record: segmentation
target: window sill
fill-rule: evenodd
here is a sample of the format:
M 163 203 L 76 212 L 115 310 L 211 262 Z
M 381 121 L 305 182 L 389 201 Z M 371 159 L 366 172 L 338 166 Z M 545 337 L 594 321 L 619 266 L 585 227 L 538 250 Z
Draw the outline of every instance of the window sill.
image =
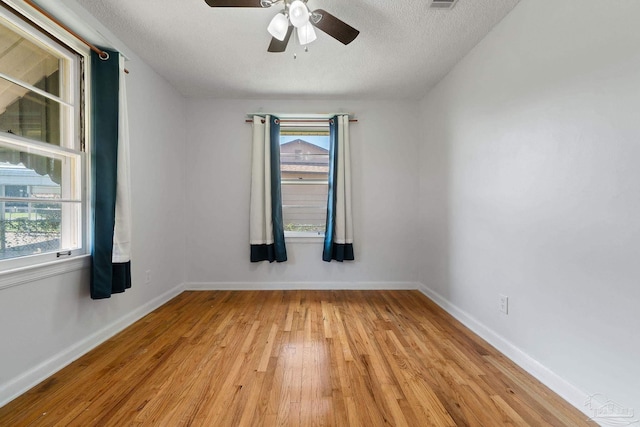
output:
M 0 290 L 49 277 L 55 276 L 73 271 L 89 268 L 91 257 L 87 254 L 71 258 L 53 261 L 31 266 L 14 269 L 0 273 Z
M 320 235 L 308 232 L 285 231 L 285 241 L 292 243 L 320 243 L 324 242 L 324 235 Z

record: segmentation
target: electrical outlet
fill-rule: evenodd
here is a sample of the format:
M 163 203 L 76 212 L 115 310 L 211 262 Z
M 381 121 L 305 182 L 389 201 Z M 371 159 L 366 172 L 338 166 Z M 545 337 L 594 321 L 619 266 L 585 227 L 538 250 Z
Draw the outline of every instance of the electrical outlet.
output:
M 145 275 L 145 284 L 149 284 L 151 281 L 151 270 L 146 270 Z
M 499 295 L 499 308 L 500 312 L 501 312 L 508 315 L 508 296 L 503 295 Z

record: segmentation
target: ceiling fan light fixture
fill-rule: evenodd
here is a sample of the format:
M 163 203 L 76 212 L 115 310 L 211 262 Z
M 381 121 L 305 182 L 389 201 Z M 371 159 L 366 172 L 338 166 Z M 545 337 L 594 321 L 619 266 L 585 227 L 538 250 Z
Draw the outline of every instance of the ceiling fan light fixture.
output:
M 282 13 L 277 13 L 271 21 L 267 29 L 270 34 L 275 38 L 281 41 L 283 41 L 286 36 L 288 29 L 289 23 L 287 17 Z
M 289 7 L 289 17 L 291 24 L 297 28 L 300 28 L 304 26 L 309 22 L 309 15 L 310 13 L 306 5 L 300 0 L 294 0 Z
M 316 40 L 317 36 L 314 29 L 312 24 L 308 21 L 304 26 L 297 28 L 297 32 L 298 38 L 300 45 L 305 45 L 310 43 Z

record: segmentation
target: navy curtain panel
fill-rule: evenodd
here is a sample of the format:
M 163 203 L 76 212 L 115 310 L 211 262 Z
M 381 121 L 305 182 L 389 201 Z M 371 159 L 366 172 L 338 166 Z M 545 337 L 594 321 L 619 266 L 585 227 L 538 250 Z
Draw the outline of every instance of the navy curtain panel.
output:
M 353 241 L 353 227 L 351 203 L 351 180 L 349 134 L 349 120 L 348 115 L 339 115 L 332 118 L 330 122 L 330 148 L 327 217 L 323 253 L 323 260 L 329 262 L 333 260 L 341 262 L 347 260 L 354 260 Z
M 114 293 L 120 293 L 131 287 L 131 269 L 130 260 L 113 263 L 114 231 L 116 220 L 116 196 L 118 189 L 118 164 L 119 152 L 118 148 L 120 128 L 119 117 L 120 93 L 120 53 L 106 50 L 110 57 L 105 60 L 92 51 L 91 68 L 92 171 L 93 237 L 90 295 L 92 299 L 108 298 Z
M 268 115 L 263 118 L 259 116 L 253 116 L 252 171 L 250 213 L 250 262 L 266 261 L 273 262 L 283 262 L 287 260 L 287 253 L 285 248 L 280 171 L 280 127 L 278 117 Z

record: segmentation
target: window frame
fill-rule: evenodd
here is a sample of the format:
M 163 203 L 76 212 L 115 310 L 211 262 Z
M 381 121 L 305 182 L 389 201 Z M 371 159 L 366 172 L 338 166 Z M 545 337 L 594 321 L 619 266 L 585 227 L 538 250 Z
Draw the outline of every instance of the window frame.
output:
M 308 117 L 308 122 L 304 119 L 300 119 L 287 123 L 287 118 L 281 117 L 284 122 L 280 124 L 280 138 L 283 134 L 283 130 L 290 135 L 298 135 L 297 130 L 300 135 L 307 134 L 326 135 L 327 140 L 329 140 L 329 125 L 328 118 L 326 124 L 322 123 L 318 123 L 318 120 L 325 120 L 325 117 Z M 300 231 L 292 231 L 284 230 L 285 240 L 297 243 L 316 243 L 323 242 L 325 238 L 325 233 L 320 234 L 316 233 Z M 280 178 L 281 188 L 285 185 L 305 185 L 322 184 L 326 185 L 328 191 L 329 178 L 327 173 L 327 179 L 315 182 L 305 181 L 301 182 Z M 325 221 L 326 223 L 327 201 L 324 204 Z M 284 200 L 282 200 L 283 218 L 285 207 Z M 282 152 L 279 159 L 282 163 Z
M 4 0 L 0 8 L 0 15 L 16 32 L 56 53 L 69 66 L 62 66 L 60 70 L 61 79 L 67 79 L 66 91 L 58 97 L 66 104 L 71 104 L 68 112 L 60 116 L 61 126 L 60 146 L 29 139 L 3 132 L 0 136 L 6 143 L 17 147 L 24 146 L 32 147 L 35 152 L 74 157 L 79 163 L 78 169 L 72 178 L 77 190 L 80 219 L 73 223 L 80 235 L 77 248 L 69 251 L 65 250 L 22 256 L 0 260 L 0 278 L 10 285 L 36 280 L 40 277 L 49 277 L 52 265 L 61 264 L 54 270 L 59 273 L 76 270 L 80 266 L 86 266 L 86 261 L 81 258 L 88 258 L 91 245 L 90 223 L 91 213 L 91 195 L 90 188 L 91 168 L 90 159 L 91 147 L 89 135 L 90 123 L 89 107 L 90 103 L 90 52 L 89 48 L 50 19 L 25 3 L 14 0 Z M 59 201 L 52 199 L 54 203 Z

